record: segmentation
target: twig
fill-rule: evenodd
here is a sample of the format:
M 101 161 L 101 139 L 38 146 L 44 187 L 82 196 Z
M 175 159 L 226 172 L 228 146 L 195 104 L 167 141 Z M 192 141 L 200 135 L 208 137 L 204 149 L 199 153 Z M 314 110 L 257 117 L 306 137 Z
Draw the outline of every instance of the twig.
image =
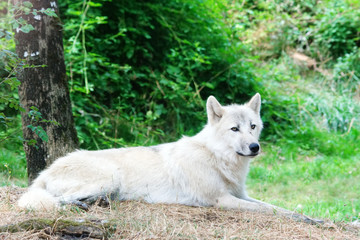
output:
M 342 136 L 348 135 L 350 132 L 352 127 L 355 120 L 355 118 L 352 118 L 349 125 L 348 129 L 346 133 L 342 134 Z

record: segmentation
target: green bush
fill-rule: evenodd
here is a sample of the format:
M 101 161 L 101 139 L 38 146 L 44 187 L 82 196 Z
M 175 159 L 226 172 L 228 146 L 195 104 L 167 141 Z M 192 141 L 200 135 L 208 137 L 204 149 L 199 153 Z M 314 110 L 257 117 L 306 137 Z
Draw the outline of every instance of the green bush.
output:
M 65 23 L 65 48 L 77 128 L 82 146 L 86 148 L 101 148 L 118 145 L 156 142 L 177 139 L 182 133 L 193 134 L 198 131 L 206 121 L 204 101 L 211 94 L 219 97 L 222 103 L 242 102 L 254 93 L 254 79 L 250 62 L 246 61 L 247 48 L 233 35 L 237 34 L 223 20 L 223 14 L 226 10 L 226 2 L 215 4 L 210 1 L 189 1 L 185 0 L 165 1 L 152 0 L 145 3 L 136 1 L 106 1 L 84 5 L 70 1 L 63 1 L 61 7 L 63 13 L 62 18 Z
M 335 87 L 341 92 L 349 96 L 352 96 L 356 94 L 356 91 L 359 91 L 360 79 L 360 48 L 356 48 L 353 52 L 345 54 L 344 56 L 338 58 L 334 66 L 334 73 Z
M 318 48 L 322 48 L 330 55 L 336 58 L 345 54 L 352 52 L 355 46 L 359 46 L 360 40 L 360 11 L 353 9 L 349 11 L 352 7 L 348 5 L 345 1 L 335 1 L 331 2 L 324 6 L 323 13 L 318 15 L 316 23 L 313 29 L 314 33 L 314 42 Z

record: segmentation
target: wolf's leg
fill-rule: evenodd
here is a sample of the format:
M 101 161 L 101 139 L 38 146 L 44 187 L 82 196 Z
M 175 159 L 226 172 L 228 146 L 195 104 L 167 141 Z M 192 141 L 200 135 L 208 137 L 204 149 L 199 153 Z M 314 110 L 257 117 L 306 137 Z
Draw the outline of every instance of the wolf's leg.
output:
M 278 209 L 281 210 L 287 211 L 291 212 L 289 210 L 283 209 L 274 205 L 258 200 L 250 197 L 244 197 L 246 198 L 241 198 L 247 201 L 255 203 L 266 206 L 266 207 L 270 207 L 276 210 Z
M 218 198 L 216 201 L 216 207 L 228 209 L 236 209 L 244 211 L 248 211 L 265 213 L 270 214 L 278 214 L 295 220 L 304 222 L 312 224 L 318 224 L 324 222 L 320 220 L 314 220 L 306 216 L 278 207 L 252 198 L 240 199 L 229 194 Z
M 238 198 L 229 194 L 223 196 L 216 199 L 216 204 L 215 206 L 219 208 L 230 209 L 236 209 L 245 211 L 260 212 L 269 212 L 270 214 L 270 208 L 265 207 L 265 206 L 255 202 L 253 202 Z
M 102 195 L 98 196 L 93 196 L 86 198 L 78 200 L 80 201 L 90 205 L 96 204 L 97 206 L 104 207 L 108 207 L 110 204 L 110 198 L 106 195 Z
M 315 224 L 321 224 L 325 222 L 322 220 L 317 219 L 313 219 L 305 215 L 300 214 L 293 211 L 292 211 L 279 207 L 276 206 L 253 198 L 247 197 L 243 200 L 245 200 L 265 206 L 273 209 L 273 212 L 278 213 L 281 215 L 291 218 L 297 221 L 301 221 L 306 223 Z
M 70 202 L 59 202 L 63 205 L 74 205 L 78 207 L 83 210 L 88 211 L 89 209 L 89 205 L 81 201 L 75 200 L 74 200 Z
M 92 196 L 90 197 L 77 200 L 66 201 L 63 201 L 59 202 L 63 205 L 68 205 L 66 204 L 74 205 L 86 211 L 88 211 L 90 207 L 90 205 L 96 204 L 97 206 L 104 207 L 108 207 L 110 204 L 109 198 L 105 195 L 102 195 L 98 196 Z
M 60 203 L 60 204 L 64 205 L 68 204 L 77 206 L 82 209 L 87 211 L 90 207 L 90 205 L 96 204 L 97 206 L 104 207 L 108 207 L 110 204 L 110 199 L 114 200 L 113 196 L 117 196 L 117 194 L 113 193 L 106 194 L 101 192 L 102 193 L 84 194 L 80 194 L 78 193 L 64 197 L 61 198 Z

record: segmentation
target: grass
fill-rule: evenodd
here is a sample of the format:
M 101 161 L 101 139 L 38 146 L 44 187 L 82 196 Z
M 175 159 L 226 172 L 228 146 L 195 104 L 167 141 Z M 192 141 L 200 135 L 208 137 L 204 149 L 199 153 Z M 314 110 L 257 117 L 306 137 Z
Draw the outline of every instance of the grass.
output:
M 315 151 L 303 149 L 280 141 L 279 145 L 267 142 L 263 142 L 263 155 L 254 160 L 251 166 L 249 176 L 247 183 L 249 195 L 253 197 L 288 209 L 300 211 L 307 215 L 339 221 L 353 221 L 360 217 L 360 202 L 358 189 L 360 189 L 360 154 L 351 155 L 344 158 L 331 155 L 320 154 Z M 14 185 L 23 187 L 27 185 L 25 163 L 24 157 L 5 150 L 0 153 L 0 160 L 2 164 L 0 176 L 0 185 L 5 186 Z
M 289 209 L 293 209 L 318 218 L 327 218 L 337 221 L 353 221 L 360 218 L 360 200 L 359 196 L 360 182 L 360 162 L 359 129 L 356 122 L 348 131 L 349 125 L 339 120 L 344 119 L 351 119 L 354 113 L 347 111 L 332 110 L 332 105 L 327 106 L 324 101 L 314 102 L 313 98 L 320 99 L 322 95 L 333 101 L 340 96 L 336 95 L 331 96 L 324 88 L 314 87 L 317 83 L 312 82 L 311 88 L 304 88 L 305 83 L 309 82 L 310 74 L 301 77 L 296 66 L 284 63 L 289 58 L 285 57 L 280 61 L 273 62 L 273 70 L 267 73 L 267 77 L 282 76 L 288 71 L 295 77 L 294 79 L 278 80 L 276 84 L 268 84 L 265 77 L 263 82 L 268 92 L 263 98 L 265 107 L 263 113 L 266 117 L 267 111 L 271 111 L 267 105 L 278 104 L 278 108 L 283 104 L 288 106 L 289 118 L 284 120 L 285 116 L 281 116 L 279 122 L 275 121 L 269 122 L 277 132 L 276 138 L 266 137 L 262 144 L 264 154 L 253 161 L 247 183 L 250 196 Z M 16 185 L 23 187 L 27 185 L 26 176 L 26 163 L 24 154 L 18 151 L 3 148 L 0 152 L 0 186 Z M 328 120 L 323 116 L 338 122 L 338 126 L 347 126 L 342 132 L 329 128 Z M 311 109 L 306 112 L 300 109 Z M 333 117 L 334 113 L 339 117 Z M 290 90 L 291 94 L 286 93 Z
M 327 76 L 303 66 L 298 65 L 284 52 L 281 58 L 259 64 L 259 76 L 262 80 L 262 91 L 265 91 L 265 112 L 265 123 L 276 133 L 276 138 L 267 137 L 263 145 L 264 154 L 253 162 L 248 181 L 249 193 L 254 197 L 290 209 L 296 209 L 312 216 L 332 219 L 336 221 L 353 221 L 360 218 L 360 197 L 359 193 L 360 185 L 360 139 L 359 135 L 360 124 L 358 116 L 360 115 L 360 105 L 354 92 L 345 91 L 334 83 L 331 77 Z M 283 115 L 277 115 L 277 111 L 284 107 Z M 271 110 L 274 105 L 277 110 Z M 267 102 L 271 106 L 266 106 Z
M 360 104 L 351 93 L 341 94 L 336 85 L 329 77 L 295 64 L 285 52 L 281 58 L 259 64 L 258 74 L 261 79 L 261 93 L 263 97 L 263 114 L 265 122 L 265 131 L 270 128 L 272 132 L 268 132 L 262 143 L 264 154 L 253 161 L 248 180 L 248 191 L 250 196 L 290 209 L 295 209 L 309 215 L 321 218 L 327 218 L 337 221 L 353 221 L 360 218 L 360 198 L 359 194 L 360 184 L 360 126 L 358 117 L 360 113 Z M 26 186 L 26 166 L 24 154 L 18 151 L 11 149 L 2 148 L 0 152 L 0 186 L 11 185 Z
M 251 60 L 258 69 L 254 70 L 258 77 L 258 89 L 263 99 L 263 108 L 262 112 L 265 126 L 262 142 L 263 154 L 252 163 L 247 183 L 249 195 L 253 197 L 288 209 L 300 211 L 307 215 L 339 222 L 350 222 L 360 219 L 360 121 L 360 90 L 359 79 L 353 74 L 357 67 L 359 50 L 340 59 L 333 59 L 326 63 L 327 56 L 322 53 L 324 58 L 316 67 L 325 69 L 310 69 L 306 65 L 295 61 L 287 51 L 286 32 L 280 32 L 277 40 L 275 29 L 281 28 L 275 14 L 269 13 L 275 19 L 253 15 L 261 20 L 260 24 L 253 24 L 250 30 L 245 30 L 246 41 L 259 57 Z M 123 202 L 112 205 L 110 209 L 92 208 L 88 213 L 78 209 L 67 209 L 52 213 L 22 212 L 14 207 L 19 189 L 6 187 L 6 194 L 0 187 L 0 225 L 36 217 L 43 217 L 55 219 L 80 218 L 99 219 L 116 219 L 117 230 L 112 238 L 117 239 L 121 238 L 208 239 L 216 238 L 235 239 L 358 239 L 360 235 L 359 231 L 355 234 L 344 232 L 342 227 L 332 225 L 328 228 L 310 226 L 267 216 L 218 210 L 213 208 L 194 208 L 175 205 L 147 204 L 139 202 Z M 5 146 L 0 147 L 0 186 L 27 186 L 25 154 L 19 150 L 21 144 L 8 141 Z M 0 238 L 28 239 L 49 238 L 54 237 L 32 232 L 26 232 L 13 236 L 0 233 Z
M 27 186 L 26 171 L 26 161 L 24 153 L 19 152 L 12 149 L 10 150 L 6 148 L 1 148 L 0 151 L 0 186 L 5 186 L 14 185 L 23 187 Z
M 248 179 L 248 190 L 250 195 L 254 197 L 283 207 L 289 209 L 300 211 L 307 215 L 332 219 L 336 221 L 353 221 L 360 217 L 360 202 L 358 190 L 360 187 L 360 163 L 358 160 L 360 155 L 354 156 L 347 159 L 341 159 L 330 156 L 315 156 L 303 155 L 299 156 L 279 154 L 279 147 L 273 147 L 266 145 L 264 151 L 267 153 L 253 162 Z
M 0 232 L 0 238 L 11 239 L 37 239 L 41 238 L 52 239 L 60 239 L 56 234 L 58 227 L 57 223 L 73 221 L 82 222 L 90 221 L 99 223 L 103 220 L 112 223 L 115 230 L 111 230 L 110 239 L 357 239 L 360 235 L 359 229 L 352 228 L 350 224 L 342 223 L 333 224 L 329 222 L 321 226 L 312 225 L 301 223 L 275 216 L 248 212 L 228 211 L 214 208 L 192 207 L 173 204 L 169 205 L 163 204 L 149 204 L 135 201 L 113 202 L 109 208 L 101 208 L 93 205 L 87 212 L 71 206 L 55 211 L 26 211 L 17 209 L 14 203 L 24 190 L 17 188 L 0 188 L 0 226 L 8 224 L 18 224 L 32 219 L 56 223 L 54 225 L 42 230 L 21 231 L 16 233 Z M 63 238 L 69 237 L 63 233 Z

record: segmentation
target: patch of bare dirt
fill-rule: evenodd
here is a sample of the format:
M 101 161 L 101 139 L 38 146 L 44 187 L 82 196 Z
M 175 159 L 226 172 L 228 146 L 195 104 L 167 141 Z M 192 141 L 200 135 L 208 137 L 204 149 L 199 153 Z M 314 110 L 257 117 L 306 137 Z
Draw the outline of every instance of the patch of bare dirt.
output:
M 55 229 L 59 228 L 60 222 L 72 221 L 79 222 L 102 222 L 111 223 L 112 230 L 104 229 L 108 233 L 102 238 L 119 239 L 350 239 L 360 239 L 360 229 L 345 223 L 333 223 L 329 221 L 319 226 L 296 222 L 282 217 L 245 212 L 220 210 L 215 208 L 191 207 L 180 205 L 150 204 L 134 201 L 129 201 L 112 203 L 108 209 L 94 206 L 87 212 L 74 207 L 68 207 L 64 209 L 51 212 L 24 211 L 16 207 L 16 201 L 25 189 L 10 187 L 0 188 L 0 226 L 19 224 L 25 221 L 35 219 L 45 219 L 51 222 L 43 229 L 30 229 L 12 233 L 8 231 L 0 233 L 0 239 L 80 239 L 81 236 L 62 235 Z M 94 239 L 91 234 L 83 235 L 83 239 Z
M 305 66 L 310 69 L 312 69 L 316 71 L 321 73 L 321 74 L 326 77 L 330 77 L 333 75 L 332 74 L 329 69 L 325 69 L 321 66 L 327 61 L 325 61 L 321 63 L 318 62 L 314 59 L 302 53 L 298 52 L 293 49 L 288 49 L 288 53 L 290 57 L 294 60 L 294 63 L 301 66 Z

